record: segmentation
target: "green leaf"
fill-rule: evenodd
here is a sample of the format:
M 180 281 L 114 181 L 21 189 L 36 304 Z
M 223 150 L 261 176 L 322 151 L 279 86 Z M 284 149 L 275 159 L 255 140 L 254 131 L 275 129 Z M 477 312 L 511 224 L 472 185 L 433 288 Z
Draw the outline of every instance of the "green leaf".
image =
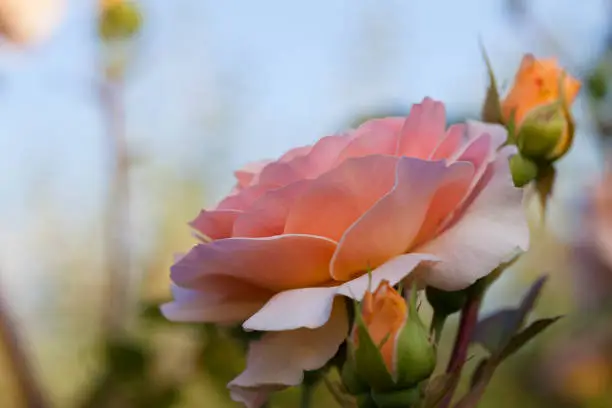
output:
M 482 108 L 481 115 L 483 122 L 498 123 L 502 124 L 504 122 L 501 109 L 500 100 L 496 79 L 489 59 L 483 44 L 481 41 L 480 46 L 482 55 L 486 65 L 489 78 L 489 86 L 487 90 L 485 100 Z
M 517 308 L 501 310 L 485 318 L 477 324 L 472 336 L 472 342 L 478 343 L 482 345 L 493 355 L 497 355 L 503 351 L 511 341 L 513 337 L 522 327 L 525 321 L 526 317 L 534 307 L 537 300 L 546 281 L 547 277 L 540 277 L 531 287 Z
M 500 359 L 503 360 L 511 356 L 530 341 L 536 336 L 541 333 L 563 316 L 557 316 L 552 318 L 546 318 L 535 321 L 526 328 L 512 338 L 502 352 Z
M 452 390 L 455 383 L 459 380 L 460 374 L 459 372 L 455 372 L 451 373 L 448 373 L 437 376 L 428 381 L 425 391 L 425 395 L 423 400 L 421 403 L 420 408 L 437 408 L 440 403 L 446 396 L 448 392 Z

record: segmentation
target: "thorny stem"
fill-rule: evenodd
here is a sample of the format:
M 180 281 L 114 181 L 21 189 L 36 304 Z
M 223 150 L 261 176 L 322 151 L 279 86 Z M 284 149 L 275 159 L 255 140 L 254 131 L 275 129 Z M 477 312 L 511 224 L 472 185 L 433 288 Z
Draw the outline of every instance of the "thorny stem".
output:
M 447 408 L 451 402 L 458 383 L 460 373 L 464 365 L 467 358 L 468 349 L 470 344 L 472 333 L 478 321 L 478 315 L 483 295 L 482 293 L 474 293 L 467 301 L 461 313 L 460 323 L 453 349 L 446 372 L 458 374 L 447 394 L 444 400 L 440 403 L 439 408 Z
M 9 366 L 9 370 L 14 377 L 20 398 L 25 407 L 30 408 L 48 408 L 50 405 L 45 396 L 42 387 L 35 377 L 25 351 L 22 347 L 23 341 L 19 336 L 16 326 L 4 297 L 0 296 L 0 342 L 4 347 L 6 352 L 6 356 Z
M 106 75 L 104 80 L 100 85 L 100 100 L 101 106 L 106 116 L 107 133 L 113 165 L 110 189 L 106 227 L 107 275 L 107 295 L 105 301 L 104 329 L 108 337 L 121 336 L 125 330 L 125 317 L 128 299 L 130 258 L 128 237 L 126 232 L 129 225 L 129 161 L 125 130 L 125 115 L 122 97 L 122 80 Z

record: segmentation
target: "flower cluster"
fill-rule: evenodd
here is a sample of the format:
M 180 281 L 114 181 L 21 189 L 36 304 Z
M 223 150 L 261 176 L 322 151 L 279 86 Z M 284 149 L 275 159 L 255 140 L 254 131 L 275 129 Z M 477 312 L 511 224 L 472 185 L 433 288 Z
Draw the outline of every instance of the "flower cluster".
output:
M 492 361 L 499 363 L 522 326 L 542 283 L 538 283 L 517 312 L 502 341 L 494 347 L 476 326 L 479 301 L 492 281 L 518 253 L 528 248 L 529 234 L 522 204 L 524 193 L 520 187 L 537 176 L 516 183 L 523 168 L 516 165 L 516 156 L 540 169 L 550 165 L 568 150 L 574 130 L 569 125 L 567 107 L 580 85 L 567 76 L 559 83 L 560 71 L 552 62 L 527 56 L 523 61 L 514 86 L 505 98 L 494 100 L 502 119 L 492 123 L 473 121 L 447 126 L 444 103 L 428 98 L 413 106 L 407 116 L 372 119 L 347 132 L 327 136 L 312 145 L 294 148 L 277 159 L 252 163 L 234 173 L 237 181 L 233 191 L 213 208 L 202 211 L 190 224 L 200 242 L 176 261 L 171 270 L 174 300 L 161 308 L 168 320 L 191 322 L 211 322 L 263 333 L 250 343 L 246 369 L 228 385 L 233 399 L 251 407 L 261 407 L 273 391 L 302 384 L 305 372 L 322 372 L 336 364 L 342 372 L 342 385 L 337 389 L 338 399 L 354 406 L 390 407 L 413 406 L 439 398 L 444 401 L 451 397 L 471 338 L 489 346 Z M 446 316 L 462 309 L 465 316 L 449 368 L 448 387 L 437 387 L 432 375 L 437 359 L 437 341 Z M 418 289 L 428 288 L 428 298 L 434 309 L 434 322 L 430 327 L 422 322 L 417 305 Z

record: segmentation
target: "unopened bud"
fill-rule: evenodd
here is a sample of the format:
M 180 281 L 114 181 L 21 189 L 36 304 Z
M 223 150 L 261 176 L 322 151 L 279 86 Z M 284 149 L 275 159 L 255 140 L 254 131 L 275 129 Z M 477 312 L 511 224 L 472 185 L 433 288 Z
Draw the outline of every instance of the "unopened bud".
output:
M 388 282 L 383 281 L 374 293 L 368 291 L 356 313 L 356 319 L 353 331 L 349 339 L 349 355 L 341 376 L 349 392 L 356 394 L 363 393 L 368 386 L 377 396 L 393 391 L 404 391 L 412 389 L 432 374 L 436 364 L 435 346 L 431 343 L 428 330 L 422 322 L 416 309 L 416 292 L 415 290 L 408 305 L 405 300 Z

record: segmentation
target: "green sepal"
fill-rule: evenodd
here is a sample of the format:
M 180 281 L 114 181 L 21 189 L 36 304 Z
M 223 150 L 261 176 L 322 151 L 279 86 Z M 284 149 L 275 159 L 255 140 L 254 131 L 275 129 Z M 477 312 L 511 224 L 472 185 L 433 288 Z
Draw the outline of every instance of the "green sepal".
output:
M 528 158 L 524 157 L 521 153 L 513 154 L 509 159 L 509 165 L 514 185 L 517 187 L 523 187 L 538 177 L 539 169 L 537 164 Z
M 395 383 L 392 377 L 384 362 L 381 352 L 371 337 L 362 317 L 360 308 L 355 317 L 355 328 L 358 338 L 358 345 L 354 351 L 355 373 L 373 389 L 380 390 L 390 390 L 395 387 Z
M 415 406 L 421 399 L 421 390 L 417 387 L 408 389 L 388 392 L 372 392 L 372 398 L 376 403 L 378 408 L 405 408 Z

